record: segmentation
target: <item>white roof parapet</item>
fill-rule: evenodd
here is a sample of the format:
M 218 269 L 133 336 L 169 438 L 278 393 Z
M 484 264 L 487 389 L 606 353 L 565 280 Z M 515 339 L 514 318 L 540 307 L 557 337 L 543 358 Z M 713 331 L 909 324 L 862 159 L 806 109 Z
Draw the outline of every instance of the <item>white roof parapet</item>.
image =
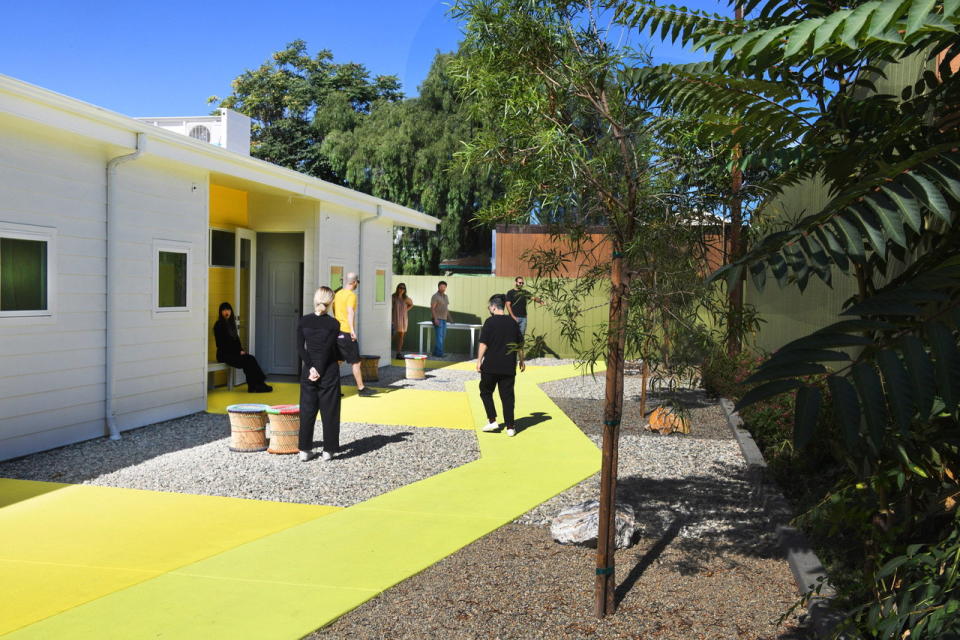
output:
M 384 216 L 398 225 L 435 231 L 439 219 L 416 210 L 288 169 L 153 126 L 148 123 L 0 74 L 0 112 L 132 150 L 136 147 L 136 133 L 144 133 L 157 144 L 151 144 L 150 154 L 284 190 L 294 195 L 334 202 L 373 214 L 380 204 Z

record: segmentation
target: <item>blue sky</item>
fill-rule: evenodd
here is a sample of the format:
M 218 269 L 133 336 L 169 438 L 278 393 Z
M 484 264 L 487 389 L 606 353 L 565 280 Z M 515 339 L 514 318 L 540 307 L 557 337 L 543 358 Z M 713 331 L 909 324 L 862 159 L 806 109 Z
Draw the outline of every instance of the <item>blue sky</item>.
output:
M 5 2 L 0 29 L 0 73 L 131 116 L 182 116 L 208 113 L 207 96 L 230 94 L 230 81 L 245 70 L 257 67 L 273 53 L 294 39 L 305 39 L 312 54 L 323 47 L 332 50 L 335 61 L 363 63 L 373 75 L 392 74 L 400 77 L 406 95 L 415 95 L 437 50 L 454 51 L 461 36 L 459 25 L 446 16 L 449 2 L 433 0 L 312 0 L 236 1 L 220 3 L 187 2 L 180 0 L 156 3 L 105 1 L 106 0 Z M 674 47 L 657 45 L 654 51 L 658 62 L 689 61 L 689 55 Z M 727 14 L 727 6 L 714 0 L 697 0 L 691 5 Z

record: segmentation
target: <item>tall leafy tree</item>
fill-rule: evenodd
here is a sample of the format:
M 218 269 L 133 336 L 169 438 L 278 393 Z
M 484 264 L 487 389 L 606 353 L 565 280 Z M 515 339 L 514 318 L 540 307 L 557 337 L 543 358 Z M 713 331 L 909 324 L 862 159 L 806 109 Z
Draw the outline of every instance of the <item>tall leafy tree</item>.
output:
M 310 57 L 304 40 L 294 40 L 283 50 L 275 53 L 257 69 L 245 71 L 232 82 L 233 93 L 221 100 L 211 98 L 219 106 L 234 109 L 251 117 L 253 121 L 251 153 L 258 158 L 336 183 L 343 183 L 343 178 L 334 169 L 322 149 L 322 142 L 332 131 L 349 131 L 360 125 L 377 102 L 397 102 L 403 98 L 396 76 L 384 75 L 372 77 L 363 65 L 355 63 L 336 63 L 330 50 L 322 50 Z
M 960 163 L 957 118 L 960 78 L 955 72 L 960 32 L 960 5 L 932 0 L 879 0 L 826 3 L 809 1 L 753 0 L 744 3 L 747 19 L 737 20 L 648 1 L 616 1 L 622 24 L 663 34 L 714 53 L 713 61 L 701 64 L 635 69 L 634 80 L 664 104 L 710 125 L 718 136 L 745 149 L 740 166 L 778 162 L 785 170 L 766 185 L 773 198 L 789 183 L 822 180 L 829 197 L 825 205 L 766 237 L 717 275 L 733 284 L 745 273 L 763 290 L 769 275 L 780 285 L 805 289 L 812 276 L 830 284 L 838 272 L 856 279 L 858 291 L 841 312 L 849 319 L 822 328 L 779 349 L 749 381 L 757 386 L 740 401 L 743 405 L 783 392 L 796 392 L 795 442 L 801 448 L 814 441 L 818 417 L 830 406 L 835 430 L 825 436 L 850 464 L 852 481 L 838 490 L 833 504 L 844 519 L 834 526 L 852 527 L 867 540 L 866 593 L 848 619 L 849 632 L 865 637 L 955 638 L 960 631 L 958 556 L 960 552 L 960 522 L 957 514 L 960 407 Z
M 479 127 L 452 83 L 448 68 L 453 55 L 438 53 L 417 97 L 399 102 L 379 102 L 360 126 L 331 133 L 324 142 L 321 151 L 337 174 L 351 187 L 426 212 L 441 219 L 437 234 L 404 229 L 393 254 L 397 273 L 438 273 L 439 261 L 490 251 L 490 227 L 475 224 L 473 214 L 496 197 L 500 188 L 499 172 L 485 167 L 456 167 L 454 155 Z
M 600 617 L 614 611 L 613 512 L 619 430 L 623 407 L 623 363 L 627 352 L 658 362 L 680 353 L 687 344 L 706 340 L 696 315 L 704 298 L 702 225 L 697 224 L 697 212 L 672 196 L 653 130 L 653 118 L 644 95 L 623 81 L 623 72 L 642 59 L 601 28 L 591 2 L 508 0 L 459 0 L 452 12 L 465 21 L 465 40 L 453 68 L 476 118 L 485 124 L 460 154 L 468 166 L 496 166 L 503 172 L 504 195 L 479 212 L 479 219 L 490 222 L 528 222 L 532 216 L 549 223 L 570 249 L 534 251 L 527 257 L 541 276 L 537 289 L 562 321 L 564 333 L 584 361 L 605 360 L 607 364 L 595 610 Z M 602 224 L 613 256 L 592 261 L 597 266 L 579 280 L 554 278 L 565 261 L 582 261 L 593 249 L 587 240 L 591 225 Z M 581 312 L 584 294 L 598 288 L 609 293 L 609 320 L 600 327 L 583 327 Z

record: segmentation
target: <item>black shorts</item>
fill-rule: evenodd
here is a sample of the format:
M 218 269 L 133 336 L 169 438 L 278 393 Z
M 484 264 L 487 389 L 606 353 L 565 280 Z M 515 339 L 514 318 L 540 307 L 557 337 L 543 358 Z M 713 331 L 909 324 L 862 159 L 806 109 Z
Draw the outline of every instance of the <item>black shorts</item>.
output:
M 358 342 L 352 339 L 349 333 L 339 332 L 337 340 L 337 346 L 340 359 L 350 364 L 360 363 L 360 359 Z

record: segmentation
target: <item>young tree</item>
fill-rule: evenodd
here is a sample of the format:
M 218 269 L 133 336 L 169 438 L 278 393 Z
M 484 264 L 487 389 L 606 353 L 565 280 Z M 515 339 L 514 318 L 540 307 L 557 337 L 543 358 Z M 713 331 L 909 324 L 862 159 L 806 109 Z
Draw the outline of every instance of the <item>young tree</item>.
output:
M 588 363 L 603 357 L 607 364 L 596 588 L 596 615 L 601 616 L 614 612 L 613 524 L 619 430 L 623 401 L 623 364 L 627 351 L 655 361 L 667 359 L 684 344 L 704 337 L 696 314 L 704 294 L 703 264 L 696 261 L 703 227 L 694 223 L 697 213 L 669 196 L 669 181 L 657 163 L 658 148 L 651 132 L 651 115 L 644 97 L 625 81 L 621 72 L 645 58 L 616 43 L 616 35 L 601 30 L 590 2 L 507 0 L 461 0 L 454 6 L 453 15 L 465 21 L 465 40 L 452 66 L 476 119 L 485 124 L 461 154 L 467 166 L 490 165 L 502 167 L 505 195 L 480 212 L 481 221 L 527 222 L 532 215 L 551 224 L 567 242 L 570 250 L 540 251 L 529 257 L 542 275 L 555 275 L 564 261 L 582 261 L 594 249 L 586 239 L 591 225 L 602 224 L 611 253 L 592 262 L 596 265 L 586 277 L 572 282 L 551 278 L 542 279 L 537 293 L 550 300 L 561 319 L 564 334 Z M 586 342 L 578 311 L 584 294 L 601 285 L 609 290 L 609 318 Z

